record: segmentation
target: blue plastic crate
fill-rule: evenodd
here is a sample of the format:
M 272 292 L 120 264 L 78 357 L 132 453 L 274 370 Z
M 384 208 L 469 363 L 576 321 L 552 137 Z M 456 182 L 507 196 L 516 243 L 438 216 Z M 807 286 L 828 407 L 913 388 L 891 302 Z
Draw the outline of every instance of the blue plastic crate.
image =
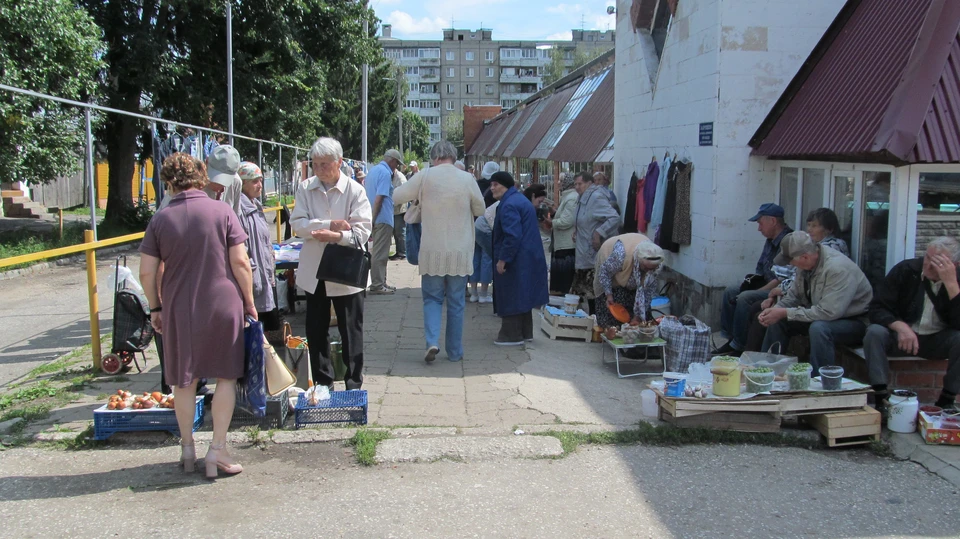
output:
M 114 433 L 123 432 L 152 431 L 168 431 L 179 436 L 179 430 L 174 409 L 153 408 L 146 410 L 109 410 L 104 406 L 94 411 L 94 440 L 105 440 Z M 193 430 L 195 431 L 203 425 L 204 416 L 203 397 L 198 396 L 196 400 L 196 409 Z
M 365 425 L 367 421 L 367 415 L 368 403 L 366 390 L 354 390 L 350 391 L 331 391 L 331 399 L 320 403 L 316 406 L 310 406 L 304 393 L 300 393 L 295 409 L 295 428 L 298 429 L 310 424 L 322 424 L 341 423 Z

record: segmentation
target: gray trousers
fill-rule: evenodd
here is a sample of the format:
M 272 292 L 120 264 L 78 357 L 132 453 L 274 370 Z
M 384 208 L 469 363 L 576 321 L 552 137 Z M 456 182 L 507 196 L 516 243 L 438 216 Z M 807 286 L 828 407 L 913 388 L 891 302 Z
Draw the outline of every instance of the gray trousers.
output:
M 371 289 L 375 289 L 383 287 L 386 283 L 386 272 L 389 255 L 389 251 L 393 233 L 393 227 L 387 224 L 379 223 L 374 226 L 372 236 L 371 263 Z
M 953 395 L 960 393 L 960 330 L 947 329 L 930 335 L 918 335 L 919 350 L 917 356 L 933 360 L 948 359 L 948 365 L 944 380 L 943 390 Z M 888 381 L 889 364 L 888 355 L 903 356 L 908 354 L 899 350 L 897 336 L 895 332 L 881 325 L 872 324 L 867 329 L 864 339 L 864 352 L 868 366 L 868 374 L 871 385 L 886 385 Z
M 405 213 L 394 215 L 393 239 L 396 246 L 396 255 L 406 255 L 405 242 L 405 220 L 404 222 Z

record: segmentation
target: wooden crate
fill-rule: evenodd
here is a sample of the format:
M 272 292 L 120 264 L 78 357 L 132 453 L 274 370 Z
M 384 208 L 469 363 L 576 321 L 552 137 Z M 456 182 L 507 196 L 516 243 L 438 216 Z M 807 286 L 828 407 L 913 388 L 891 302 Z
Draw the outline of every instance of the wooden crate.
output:
M 807 416 L 806 421 L 815 428 L 826 438 L 829 447 L 839 447 L 864 444 L 880 440 L 881 426 L 881 414 L 871 407 L 864 406 L 857 410 L 827 413 Z
M 867 389 L 863 391 L 835 393 L 822 393 L 806 394 L 794 393 L 775 396 L 780 400 L 780 411 L 786 415 L 797 415 L 822 414 L 829 412 L 844 410 L 858 410 L 867 405 L 867 395 L 872 391 Z
M 660 419 L 679 428 L 707 428 L 743 432 L 772 433 L 779 432 L 781 425 L 781 415 L 777 412 L 710 412 L 697 415 L 680 417 L 675 417 L 665 405 L 665 401 L 661 398 Z
M 584 318 L 568 316 L 562 316 L 554 315 L 545 310 L 541 311 L 541 328 L 549 337 L 552 341 L 558 338 L 569 338 L 591 342 L 592 338 L 594 323 L 592 319 L 588 317 Z

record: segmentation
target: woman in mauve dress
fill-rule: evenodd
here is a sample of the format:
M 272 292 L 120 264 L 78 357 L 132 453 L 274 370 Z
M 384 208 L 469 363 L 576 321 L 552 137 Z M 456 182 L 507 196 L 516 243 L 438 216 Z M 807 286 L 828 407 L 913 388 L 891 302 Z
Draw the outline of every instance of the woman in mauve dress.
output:
M 194 419 L 197 381 L 201 378 L 216 378 L 217 382 L 212 404 L 213 439 L 205 459 L 206 477 L 215 478 L 219 470 L 229 474 L 241 473 L 242 467 L 231 458 L 226 449 L 226 434 L 234 410 L 236 381 L 244 372 L 244 314 L 257 318 L 252 289 L 252 273 L 244 242 L 248 238 L 231 207 L 209 198 L 202 189 L 208 182 L 206 168 L 202 162 L 184 153 L 175 153 L 164 161 L 160 176 L 171 196 L 169 206 L 151 219 L 140 248 L 141 257 L 140 276 L 150 306 L 152 327 L 164 337 L 166 383 L 174 388 L 175 410 L 181 435 L 181 464 L 185 472 L 193 472 L 196 458 L 192 432 Z M 160 284 L 157 280 L 157 271 L 162 261 L 164 269 Z

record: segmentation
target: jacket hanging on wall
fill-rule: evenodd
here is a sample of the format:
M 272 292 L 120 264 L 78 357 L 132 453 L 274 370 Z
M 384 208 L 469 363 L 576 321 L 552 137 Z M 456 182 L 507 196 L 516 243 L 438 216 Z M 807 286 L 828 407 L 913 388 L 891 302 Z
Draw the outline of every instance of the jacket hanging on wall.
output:
M 674 228 L 677 191 L 675 179 L 677 174 L 678 162 L 672 163 L 667 175 L 667 182 L 664 208 L 663 221 L 656 238 L 656 243 L 664 249 L 668 250 L 675 253 L 679 252 L 679 245 L 673 240 L 673 232 Z
M 636 233 L 638 230 L 638 225 L 636 217 L 636 209 L 637 187 L 638 178 L 635 171 L 631 176 L 624 211 L 624 216 L 623 233 Z
M 676 203 L 674 215 L 673 240 L 677 243 L 683 245 L 690 245 L 692 238 L 691 207 L 692 172 L 693 167 L 692 163 L 686 163 L 682 162 L 678 164 L 678 169 L 675 182 L 677 191 L 676 198 Z

